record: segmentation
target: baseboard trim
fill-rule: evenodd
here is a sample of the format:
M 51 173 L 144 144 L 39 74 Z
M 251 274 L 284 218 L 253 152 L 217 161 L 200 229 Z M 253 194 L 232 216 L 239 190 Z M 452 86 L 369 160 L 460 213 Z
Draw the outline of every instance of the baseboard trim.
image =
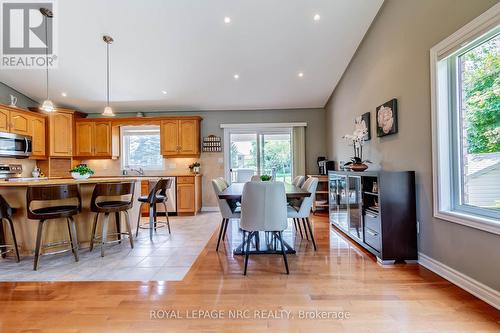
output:
M 205 206 L 207 207 L 202 207 L 201 210 L 203 212 L 212 212 L 219 211 L 219 208 L 216 206 Z
M 500 310 L 500 292 L 491 288 L 472 278 L 440 262 L 420 252 L 418 253 L 419 259 L 419 264 L 430 270 L 463 289 L 499 310 Z

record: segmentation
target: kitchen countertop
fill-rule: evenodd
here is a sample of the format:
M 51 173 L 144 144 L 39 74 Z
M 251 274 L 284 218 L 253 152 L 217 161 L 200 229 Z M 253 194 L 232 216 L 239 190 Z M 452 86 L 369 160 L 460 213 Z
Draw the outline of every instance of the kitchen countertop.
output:
M 151 179 L 152 180 L 158 179 L 162 177 L 178 177 L 197 176 L 201 176 L 201 174 L 185 174 L 183 175 L 173 175 L 151 176 L 105 176 L 101 177 L 97 176 L 86 179 L 80 180 L 75 180 L 71 178 L 59 178 L 40 180 L 18 181 L 0 181 L 0 187 L 17 187 L 36 186 L 49 185 L 72 184 L 90 184 L 110 182 L 127 181 L 139 181 Z

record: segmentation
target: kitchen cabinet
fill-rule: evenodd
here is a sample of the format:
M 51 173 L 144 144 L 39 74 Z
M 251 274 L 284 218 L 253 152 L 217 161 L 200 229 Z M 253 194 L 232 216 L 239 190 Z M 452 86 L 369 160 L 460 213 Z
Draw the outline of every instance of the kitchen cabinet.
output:
M 7 110 L 0 109 L 0 131 L 4 132 L 8 132 L 9 130 L 9 124 L 10 112 Z
M 46 158 L 46 121 L 45 117 L 41 116 L 31 116 L 29 130 L 29 134 L 32 138 L 32 154 L 31 159 L 42 159 Z
M 200 118 L 180 118 L 178 119 L 165 119 L 161 121 L 161 151 L 163 156 L 168 157 L 198 157 L 200 153 Z
M 50 156 L 59 157 L 71 157 L 73 152 L 73 116 L 72 112 L 60 111 L 56 111 L 48 114 L 49 122 L 49 152 Z
M 24 112 L 11 111 L 10 114 L 10 132 L 12 133 L 24 135 L 30 135 L 30 129 L 31 115 L 28 114 Z
M 178 215 L 196 215 L 201 208 L 201 175 L 197 174 L 198 175 L 186 176 L 178 176 L 177 179 L 176 199 L 177 205 L 177 211 Z
M 119 156 L 118 147 L 113 141 L 119 139 L 118 127 L 113 128 L 111 121 L 107 121 L 82 119 L 75 122 L 75 157 L 110 158 Z

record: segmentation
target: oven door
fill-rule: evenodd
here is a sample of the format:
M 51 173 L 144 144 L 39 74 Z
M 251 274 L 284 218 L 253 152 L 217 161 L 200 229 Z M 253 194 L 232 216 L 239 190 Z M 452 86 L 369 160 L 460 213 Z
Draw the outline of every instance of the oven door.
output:
M 5 157 L 10 157 L 23 158 L 31 156 L 32 152 L 32 140 L 30 136 L 27 136 L 10 133 L 0 132 L 0 156 Z

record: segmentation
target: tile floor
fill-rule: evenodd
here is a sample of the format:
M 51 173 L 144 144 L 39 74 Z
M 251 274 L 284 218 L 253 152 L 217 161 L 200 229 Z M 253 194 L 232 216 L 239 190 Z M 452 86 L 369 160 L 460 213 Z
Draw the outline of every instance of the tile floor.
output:
M 22 257 L 20 263 L 16 263 L 12 257 L 0 260 L 0 281 L 155 281 L 178 281 L 182 280 L 219 225 L 221 216 L 217 213 L 202 213 L 195 217 L 174 217 L 170 218 L 172 233 L 169 237 L 165 228 L 159 229 L 152 242 L 149 239 L 148 230 L 141 230 L 135 242 L 133 250 L 127 240 L 119 244 L 111 244 L 106 247 L 105 257 L 100 257 L 100 247 L 95 248 L 91 253 L 88 248 L 80 250 L 80 262 L 75 262 L 71 252 L 40 257 L 39 271 L 33 271 L 33 257 Z

